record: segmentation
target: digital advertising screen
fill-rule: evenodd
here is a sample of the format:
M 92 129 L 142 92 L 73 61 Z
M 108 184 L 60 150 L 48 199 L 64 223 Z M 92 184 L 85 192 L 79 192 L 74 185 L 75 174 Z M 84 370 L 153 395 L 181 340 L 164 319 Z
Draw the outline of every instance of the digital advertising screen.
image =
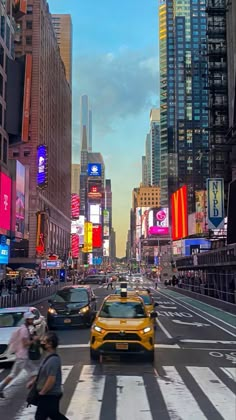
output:
M 149 236 L 168 235 L 169 233 L 169 213 L 168 208 L 153 208 L 155 209 L 150 209 L 148 215 L 148 234 Z
M 188 234 L 188 220 L 187 197 L 187 186 L 185 185 L 179 189 L 174 193 L 172 194 L 171 199 L 172 224 L 172 240 L 176 240 L 184 238 L 189 235 Z
M 15 236 L 21 239 L 24 235 L 25 225 L 25 174 L 26 176 L 25 166 L 23 165 L 18 161 L 16 163 L 16 207 L 15 214 L 16 212 L 15 227 Z
M 47 149 L 46 145 L 39 145 L 37 149 L 37 182 L 38 186 L 42 188 L 46 186 L 47 184 L 47 178 L 48 174 L 47 167 Z
M 89 221 L 93 223 L 94 224 L 100 224 L 101 222 L 101 205 L 99 204 L 90 204 L 89 207 Z
M 79 236 L 76 234 L 72 234 L 71 237 L 71 244 L 72 258 L 78 258 L 79 254 Z
M 75 234 L 79 235 L 79 241 L 80 245 L 83 245 L 84 243 L 84 230 L 85 218 L 84 216 L 80 216 L 79 219 L 75 220 L 72 220 L 71 225 L 71 234 Z
M 101 163 L 89 163 L 88 166 L 87 170 L 88 174 L 88 177 L 101 177 L 102 173 L 102 167 Z
M 102 246 L 102 226 L 100 225 L 93 225 L 93 248 L 101 248 Z
M 80 198 L 78 194 L 73 193 L 72 195 L 71 193 L 71 215 L 72 219 L 78 219 L 80 214 Z
M 10 177 L 4 173 L 0 171 L 0 228 L 4 229 L 5 230 L 10 230 L 11 214 L 11 194 L 12 182 Z

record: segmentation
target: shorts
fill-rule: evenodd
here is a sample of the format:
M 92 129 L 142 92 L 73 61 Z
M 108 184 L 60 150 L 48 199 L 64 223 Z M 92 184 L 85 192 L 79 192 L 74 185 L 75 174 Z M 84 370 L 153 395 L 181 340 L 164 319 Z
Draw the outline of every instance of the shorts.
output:
M 16 359 L 14 365 L 13 365 L 9 375 L 9 377 L 14 378 L 19 375 L 19 373 L 23 370 L 25 370 L 30 377 L 35 376 L 36 376 L 38 372 L 38 368 L 37 365 L 30 360 L 28 359 Z

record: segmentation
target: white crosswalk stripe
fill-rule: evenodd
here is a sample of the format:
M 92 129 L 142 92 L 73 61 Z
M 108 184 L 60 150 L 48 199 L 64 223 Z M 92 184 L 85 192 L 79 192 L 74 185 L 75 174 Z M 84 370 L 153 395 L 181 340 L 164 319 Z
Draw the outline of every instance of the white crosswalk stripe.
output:
M 156 392 L 161 393 L 166 414 L 170 420 L 206 420 L 210 417 L 204 410 L 204 405 L 198 400 L 199 393 L 203 393 L 206 399 L 205 403 L 225 420 L 232 420 L 235 415 L 236 400 L 233 392 L 234 382 L 236 378 L 235 368 L 227 367 L 217 368 L 219 373 L 215 370 L 205 367 L 188 366 L 180 369 L 174 366 L 162 366 L 161 376 L 148 373 L 147 376 L 123 374 L 118 370 L 111 373 L 113 380 L 109 382 L 107 371 L 99 368 L 95 365 L 85 365 L 81 368 L 77 366 L 62 366 L 63 384 L 68 394 L 68 389 L 72 389 L 66 412 L 66 416 L 71 420 L 101 420 L 104 407 L 104 401 L 114 405 L 114 420 L 122 420 L 127 417 L 131 420 L 156 420 L 152 412 L 150 402 L 153 397 L 156 404 L 156 398 L 152 387 L 150 396 L 150 389 L 147 385 L 150 375 L 156 386 Z M 32 407 L 26 408 L 25 405 L 13 420 L 34 420 L 36 408 Z M 71 379 L 75 386 L 71 387 Z M 105 392 L 109 387 L 109 393 Z M 112 395 L 114 397 L 112 401 L 110 399 Z M 192 384 L 188 383 L 191 378 Z
M 216 408 L 217 410 L 225 420 L 232 420 L 235 416 L 235 411 L 236 403 L 235 396 L 231 390 L 227 388 L 227 386 L 208 368 L 204 367 L 188 367 L 189 371 L 196 381 L 202 390 L 207 396 L 208 398 Z
M 33 420 L 35 415 L 36 409 L 36 407 L 35 406 L 32 406 L 28 407 L 24 407 L 19 414 L 15 419 L 18 420 Z M 62 369 L 62 385 L 64 385 L 73 367 L 74 366 L 63 366 Z

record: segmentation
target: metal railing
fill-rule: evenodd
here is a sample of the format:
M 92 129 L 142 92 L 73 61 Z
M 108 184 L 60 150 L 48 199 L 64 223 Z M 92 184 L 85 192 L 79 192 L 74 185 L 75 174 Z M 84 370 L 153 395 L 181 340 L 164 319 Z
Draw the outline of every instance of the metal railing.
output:
M 59 289 L 65 285 L 64 283 L 58 283 L 58 284 L 47 286 L 43 286 L 39 287 L 36 289 L 26 289 L 20 293 L 18 294 L 16 293 L 5 296 L 1 296 L 0 299 L 0 308 L 14 307 L 19 306 L 25 306 L 32 305 L 36 302 L 44 299 L 52 295 Z
M 226 247 L 213 250 L 202 253 L 197 254 L 194 256 L 183 257 L 177 258 L 176 263 L 177 268 L 179 269 L 182 267 L 194 267 L 203 266 L 210 267 L 208 266 L 227 265 L 236 265 L 236 244 L 234 244 Z
M 213 298 L 221 300 L 227 302 L 232 303 L 236 303 L 236 293 L 234 292 L 224 291 L 217 288 L 210 287 L 207 285 L 198 285 L 181 283 L 178 287 L 187 291 L 196 293 Z

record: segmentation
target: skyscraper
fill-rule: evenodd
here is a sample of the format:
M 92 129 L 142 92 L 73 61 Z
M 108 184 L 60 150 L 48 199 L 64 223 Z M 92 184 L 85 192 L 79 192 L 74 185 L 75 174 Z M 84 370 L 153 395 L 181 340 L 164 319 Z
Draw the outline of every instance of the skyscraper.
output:
M 206 0 L 197 1 L 193 0 L 161 0 L 159 10 L 160 67 L 160 101 L 161 123 L 161 205 L 168 205 L 170 194 L 183 184 L 188 184 L 188 204 L 190 212 L 195 210 L 195 202 L 194 191 L 205 188 L 205 181 L 209 174 L 208 147 L 208 97 L 207 72 L 206 37 Z
M 151 181 L 152 185 L 160 185 L 160 110 L 158 109 L 152 109 L 150 113 L 150 126 L 151 148 Z
M 82 144 L 83 133 L 85 127 L 87 142 L 87 148 L 90 153 L 92 150 L 92 111 L 90 108 L 89 99 L 87 95 L 83 95 L 81 96 L 80 105 L 80 126 L 81 138 L 81 142 Z
M 72 25 L 71 16 L 68 14 L 52 14 L 52 21 L 57 40 L 60 50 L 60 54 L 65 67 L 67 81 L 69 82 L 70 86 L 72 86 Z

